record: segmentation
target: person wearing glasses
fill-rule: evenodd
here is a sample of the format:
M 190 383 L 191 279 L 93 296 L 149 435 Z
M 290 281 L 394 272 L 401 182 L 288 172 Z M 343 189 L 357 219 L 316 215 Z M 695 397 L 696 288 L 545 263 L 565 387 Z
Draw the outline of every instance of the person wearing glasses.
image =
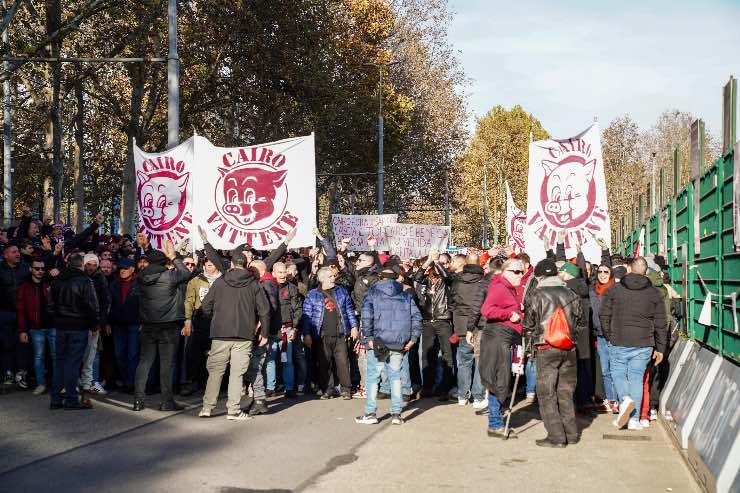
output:
M 48 304 L 49 290 L 49 285 L 44 282 L 45 272 L 45 263 L 41 260 L 34 260 L 31 265 L 31 278 L 19 287 L 17 297 L 17 319 L 20 342 L 24 344 L 32 343 L 34 368 L 36 379 L 36 387 L 32 395 L 40 395 L 46 392 L 46 371 L 45 358 L 47 341 L 49 346 L 52 361 L 54 360 L 56 351 L 56 333 Z
M 488 436 L 496 438 L 506 438 L 504 431 L 504 423 L 501 410 L 505 406 L 510 393 L 512 354 L 510 349 L 521 340 L 522 328 L 521 321 L 523 317 L 519 295 L 517 289 L 525 273 L 522 261 L 514 258 L 504 262 L 501 274 L 493 277 L 487 291 L 485 299 L 481 307 L 481 315 L 487 320 L 480 337 L 480 375 L 482 384 L 489 391 L 488 402 Z
M 618 401 L 611 374 L 609 348 L 609 344 L 604 335 L 600 319 L 601 305 L 603 298 L 607 291 L 615 285 L 615 281 L 610 262 L 609 264 L 602 262 L 597 269 L 596 280 L 589 292 L 593 326 L 595 330 L 597 343 L 597 350 L 599 358 L 604 391 L 604 395 L 603 406 L 610 412 L 618 411 Z

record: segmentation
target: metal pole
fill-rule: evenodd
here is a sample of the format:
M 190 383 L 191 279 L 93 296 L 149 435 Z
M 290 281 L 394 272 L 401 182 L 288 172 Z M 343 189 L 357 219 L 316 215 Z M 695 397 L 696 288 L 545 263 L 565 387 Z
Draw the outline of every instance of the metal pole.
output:
M 449 174 L 448 170 L 445 170 L 445 194 L 444 198 L 445 202 L 445 225 L 450 227 L 450 218 L 449 195 Z
M 483 218 L 483 233 L 482 246 L 485 250 L 489 248 L 488 229 L 488 207 L 487 184 L 487 162 L 484 162 L 483 191 L 483 201 L 484 205 Z
M 171 148 L 179 144 L 179 58 L 177 48 L 177 0 L 168 0 L 168 23 L 169 27 L 168 34 L 169 42 L 168 65 L 168 147 Z
M 377 198 L 378 214 L 384 214 L 384 164 L 383 149 L 384 131 L 383 108 L 383 101 L 382 97 L 383 91 L 383 67 L 379 66 L 379 104 L 378 127 L 378 169 Z
M 3 179 L 3 221 L 5 226 L 9 226 L 13 217 L 13 199 L 12 152 L 11 148 L 12 138 L 12 113 L 11 84 L 8 75 L 10 71 L 10 61 L 3 61 L 3 70 L 6 74 L 6 78 L 3 83 L 4 106 L 3 141 L 3 164 L 4 168 Z M 2 0 L 3 14 L 3 22 L 7 25 L 9 12 L 7 8 L 7 0 Z M 3 46 L 8 46 L 8 29 L 6 28 L 2 34 L 2 40 Z

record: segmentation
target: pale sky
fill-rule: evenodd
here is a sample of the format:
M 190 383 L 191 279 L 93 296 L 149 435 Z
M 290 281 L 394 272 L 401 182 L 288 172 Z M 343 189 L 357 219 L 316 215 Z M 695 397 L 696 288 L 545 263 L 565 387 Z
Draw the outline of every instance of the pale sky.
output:
M 740 0 L 658 1 L 653 0 L 608 2 L 562 0 L 554 1 L 449 0 L 451 9 L 456 13 L 450 29 L 450 40 L 472 84 L 468 89 L 471 131 L 475 128 L 475 117 L 481 117 L 493 106 L 500 104 L 508 108 L 518 103 L 537 117 L 554 137 L 568 137 L 584 129 L 597 117 L 603 130 L 614 117 L 629 113 L 642 129 L 649 129 L 663 110 L 677 108 L 703 118 L 708 132 L 721 137 L 721 92 L 730 75 L 740 78 Z

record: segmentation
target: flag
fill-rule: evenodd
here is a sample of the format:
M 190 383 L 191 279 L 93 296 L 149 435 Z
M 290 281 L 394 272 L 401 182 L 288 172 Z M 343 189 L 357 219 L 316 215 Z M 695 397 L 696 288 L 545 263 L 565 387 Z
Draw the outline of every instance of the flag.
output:
M 516 207 L 509 186 L 508 181 L 506 181 L 507 205 L 507 220 L 506 224 L 507 230 L 507 242 L 514 252 L 518 254 L 525 251 L 525 244 L 524 231 L 526 223 L 526 216 L 525 212 Z
M 525 243 L 533 265 L 545 258 L 545 241 L 554 245 L 559 231 L 565 231 L 566 257 L 575 257 L 579 244 L 586 259 L 597 264 L 601 257 L 601 250 L 595 238 L 602 238 L 607 244 L 611 244 L 611 232 L 609 220 L 606 188 L 598 123 L 593 123 L 590 127 L 574 137 L 563 139 L 552 139 L 533 142 L 529 145 L 528 195 L 526 216 Z

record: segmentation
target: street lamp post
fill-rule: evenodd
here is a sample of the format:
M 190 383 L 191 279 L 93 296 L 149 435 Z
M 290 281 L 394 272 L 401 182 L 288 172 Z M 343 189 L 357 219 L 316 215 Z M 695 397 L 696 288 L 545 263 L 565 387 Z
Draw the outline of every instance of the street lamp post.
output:
M 362 65 L 365 67 L 373 67 L 379 69 L 379 87 L 378 85 L 379 99 L 378 128 L 378 165 L 377 188 L 377 202 L 378 214 L 384 214 L 384 148 L 383 150 L 384 132 L 383 105 L 383 74 L 386 67 L 398 64 L 398 60 L 385 63 L 366 63 Z
M 168 61 L 168 148 L 176 147 L 179 143 L 179 78 L 180 74 L 179 59 L 177 48 L 177 0 L 169 0 L 168 5 L 168 40 L 169 44 Z

